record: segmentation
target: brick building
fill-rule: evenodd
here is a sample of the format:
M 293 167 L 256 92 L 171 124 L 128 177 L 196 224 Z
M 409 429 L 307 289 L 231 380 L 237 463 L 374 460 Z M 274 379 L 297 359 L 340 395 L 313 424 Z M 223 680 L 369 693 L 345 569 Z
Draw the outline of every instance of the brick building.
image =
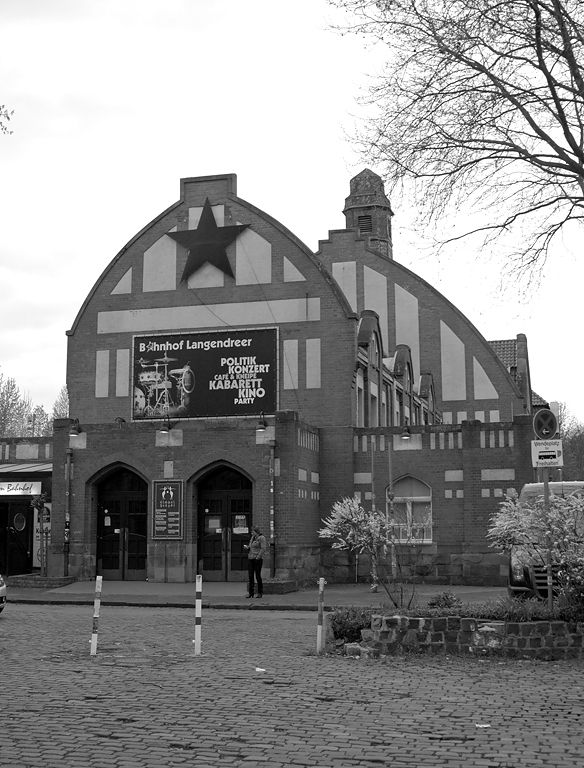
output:
M 344 211 L 348 229 L 330 232 L 315 255 L 278 221 L 237 196 L 235 175 L 182 179 L 180 199 L 138 233 L 105 268 L 69 330 L 67 377 L 71 419 L 55 421 L 51 571 L 53 575 L 188 582 L 201 572 L 205 580 L 245 580 L 246 562 L 242 548 L 253 522 L 265 530 L 272 550 L 266 568 L 274 578 L 300 581 L 322 575 L 339 580 L 355 579 L 354 560 L 323 546 L 316 533 L 335 500 L 358 493 L 364 504 L 391 505 L 404 538 L 421 548 L 424 574 L 428 579 L 500 583 L 503 563 L 485 546 L 486 525 L 503 493 L 533 479 L 529 448 L 532 403 L 526 337 L 509 342 L 515 351 L 514 371 L 463 315 L 434 288 L 393 259 L 390 206 L 380 178 L 366 169 L 352 180 Z
M 46 548 L 46 534 L 41 545 L 41 530 L 49 531 L 52 489 L 52 441 L 50 437 L 40 438 L 25 438 L 5 437 L 0 439 L 0 574 L 5 575 L 28 573 L 36 569 L 42 572 L 46 570 L 45 554 Z M 38 499 L 38 508 L 31 505 L 32 499 Z

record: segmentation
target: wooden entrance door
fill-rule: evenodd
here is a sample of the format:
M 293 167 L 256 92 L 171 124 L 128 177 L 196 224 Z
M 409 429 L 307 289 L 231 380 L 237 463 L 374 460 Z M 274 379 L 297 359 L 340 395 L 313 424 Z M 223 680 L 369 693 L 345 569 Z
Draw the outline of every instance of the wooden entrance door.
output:
M 147 484 L 136 475 L 128 470 L 119 470 L 107 478 L 100 486 L 98 492 L 98 514 L 97 573 L 107 580 L 147 580 L 147 509 L 148 499 Z
M 235 470 L 222 469 L 215 472 L 199 484 L 199 541 L 201 545 L 203 576 L 206 581 L 247 581 L 247 554 L 243 547 L 250 539 L 252 520 L 252 489 L 251 482 Z

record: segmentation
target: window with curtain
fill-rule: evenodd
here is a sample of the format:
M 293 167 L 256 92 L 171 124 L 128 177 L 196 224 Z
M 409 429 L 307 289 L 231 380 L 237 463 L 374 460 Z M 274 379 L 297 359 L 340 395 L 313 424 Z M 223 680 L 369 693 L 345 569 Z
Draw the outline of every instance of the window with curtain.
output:
M 413 477 L 406 477 L 393 484 L 393 500 L 388 486 L 386 493 L 386 511 L 389 519 L 393 526 L 395 539 L 398 543 L 409 544 L 432 543 L 432 504 L 431 489 L 428 485 Z

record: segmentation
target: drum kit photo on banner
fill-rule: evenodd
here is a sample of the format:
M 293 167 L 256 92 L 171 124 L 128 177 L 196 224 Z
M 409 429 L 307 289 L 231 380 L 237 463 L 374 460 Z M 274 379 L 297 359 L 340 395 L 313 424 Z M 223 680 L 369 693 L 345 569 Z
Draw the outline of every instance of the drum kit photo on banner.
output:
M 157 358 L 152 361 L 142 358 L 136 362 L 140 367 L 134 389 L 134 418 L 149 418 L 164 417 L 168 415 L 186 415 L 195 384 L 195 375 L 188 363 L 180 368 L 171 368 L 171 364 L 177 362 L 177 358 L 172 358 L 165 355 L 161 358 Z

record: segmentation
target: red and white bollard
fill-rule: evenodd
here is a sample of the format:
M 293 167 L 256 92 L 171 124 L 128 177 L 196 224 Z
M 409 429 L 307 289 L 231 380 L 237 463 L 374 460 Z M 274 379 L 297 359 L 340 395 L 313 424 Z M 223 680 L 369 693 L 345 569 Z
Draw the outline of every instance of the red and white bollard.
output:
M 103 576 L 96 576 L 96 581 L 94 605 L 93 623 L 90 650 L 90 655 L 96 655 L 97 651 L 98 632 L 99 616 Z
M 325 649 L 324 622 L 324 589 L 326 582 L 324 578 L 320 578 L 318 583 L 319 585 L 318 608 L 317 642 L 317 646 L 316 650 L 317 654 L 322 654 Z
M 195 615 L 195 637 L 194 641 L 195 647 L 195 655 L 201 655 L 201 632 L 202 610 L 202 575 L 196 575 L 196 592 Z

